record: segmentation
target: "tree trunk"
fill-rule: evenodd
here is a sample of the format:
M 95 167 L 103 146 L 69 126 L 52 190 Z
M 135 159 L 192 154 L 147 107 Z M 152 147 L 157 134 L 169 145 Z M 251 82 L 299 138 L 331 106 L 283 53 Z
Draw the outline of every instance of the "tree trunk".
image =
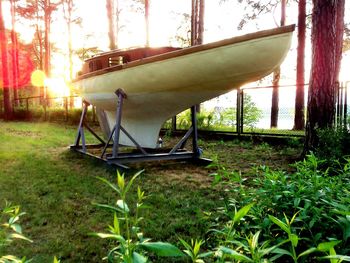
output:
M 306 0 L 300 0 L 298 5 L 299 9 L 298 18 L 298 36 L 297 59 L 296 82 L 296 89 L 295 108 L 294 125 L 293 130 L 303 130 L 305 127 L 305 107 L 304 103 L 305 99 L 304 92 L 305 76 L 304 78 L 305 70 L 305 55 L 306 21 Z
M 205 0 L 192 0 L 191 24 L 191 46 L 203 44 L 204 23 Z M 200 113 L 200 104 L 199 104 L 197 105 L 196 106 L 196 111 Z
M 52 2 L 51 4 L 51 0 L 44 0 L 44 22 L 45 28 L 44 47 L 45 51 L 44 56 L 45 60 L 44 61 L 44 68 L 46 78 L 51 76 L 51 45 L 50 41 L 51 27 L 51 19 L 53 8 L 54 8 Z M 44 106 L 50 106 L 51 102 L 51 101 L 47 99 L 49 96 L 47 86 L 44 86 Z
M 273 90 L 272 94 L 271 113 L 271 118 L 270 127 L 273 128 L 277 128 L 278 124 L 279 103 L 279 91 L 280 71 L 280 67 L 279 67 L 274 71 L 273 76 Z M 285 25 L 286 17 L 286 0 L 282 0 L 281 3 L 281 18 L 280 25 L 283 26 Z
M 146 39 L 145 46 L 148 47 L 149 47 L 149 0 L 145 0 L 144 4 L 145 6 L 145 31 Z
M 116 5 L 115 10 L 115 43 L 117 49 L 118 47 L 119 38 L 120 26 L 120 15 L 121 11 L 120 9 L 119 0 L 115 0 L 115 7 Z
M 50 76 L 50 58 L 51 54 L 50 39 L 50 35 L 51 29 L 50 31 L 51 25 L 51 5 L 50 0 L 45 0 L 45 4 L 44 11 L 45 12 L 44 17 L 45 32 L 44 43 L 45 54 L 44 55 L 44 68 L 45 74 L 46 76 Z
M 114 8 L 113 0 L 106 0 L 106 7 L 108 23 L 108 30 L 109 42 L 109 46 L 110 50 L 112 50 L 116 48 L 115 43 L 114 23 L 114 18 L 113 14 Z
M 11 40 L 13 47 L 12 60 L 12 64 L 13 70 L 12 68 L 13 76 L 13 91 L 14 105 L 17 106 L 19 105 L 18 94 L 18 75 L 19 71 L 18 58 L 18 41 L 15 30 L 16 18 L 15 16 L 16 12 L 16 8 L 14 0 L 10 0 L 11 8 L 11 19 L 12 27 L 11 36 Z
M 72 29 L 71 31 L 72 23 L 72 14 L 73 4 L 73 0 L 68 0 L 68 17 L 69 17 L 67 25 L 68 35 L 68 47 L 69 67 L 69 75 L 71 81 L 73 78 L 73 56 L 72 37 Z M 73 91 L 71 88 L 70 91 L 69 106 L 71 109 L 74 108 L 74 102 Z
M 339 76 L 341 63 L 343 47 L 344 27 L 345 29 L 344 22 L 345 2 L 345 0 L 338 0 L 337 10 L 336 19 L 336 55 L 335 72 L 335 76 L 336 82 L 339 82 Z
M 312 66 L 310 78 L 310 84 L 308 96 L 308 103 L 306 136 L 304 151 L 305 153 L 318 147 L 317 129 L 331 128 L 334 124 L 335 116 L 335 99 L 336 92 L 335 88 L 337 79 L 336 72 L 340 62 L 337 53 L 337 46 L 342 44 L 343 32 L 339 32 L 338 28 L 345 22 L 341 21 L 337 25 L 337 13 L 340 14 L 344 8 L 344 0 L 338 0 L 331 1 L 327 0 L 313 0 L 314 5 L 312 15 Z M 337 43 L 338 40 L 341 44 Z
M 66 0 L 62 2 L 62 6 L 65 20 L 67 26 L 68 42 L 68 50 L 69 70 L 69 79 L 72 80 L 73 78 L 73 58 L 72 37 L 72 29 L 71 31 L 72 25 L 72 20 L 73 4 L 73 0 Z M 69 108 L 73 108 L 74 106 L 74 102 L 73 91 L 74 90 L 70 89 Z
M 192 0 L 192 5 L 191 26 L 191 46 L 203 44 L 204 23 L 204 22 L 205 0 Z
M 2 8 L 2 1 L 0 1 L 0 43 L 2 70 L 1 75 L 1 79 L 4 80 L 8 77 L 5 77 L 9 74 L 8 65 L 7 46 L 7 42 L 4 23 L 3 19 Z M 4 112 L 4 119 L 7 120 L 11 120 L 13 116 L 13 112 L 11 100 L 10 88 L 6 85 L 2 85 L 0 84 L 2 86 L 3 90 Z
M 279 89 L 280 71 L 280 67 L 278 67 L 273 73 L 273 82 L 272 80 L 273 89 L 272 94 L 271 111 L 270 128 L 276 128 L 278 127 L 278 123 L 279 103 Z

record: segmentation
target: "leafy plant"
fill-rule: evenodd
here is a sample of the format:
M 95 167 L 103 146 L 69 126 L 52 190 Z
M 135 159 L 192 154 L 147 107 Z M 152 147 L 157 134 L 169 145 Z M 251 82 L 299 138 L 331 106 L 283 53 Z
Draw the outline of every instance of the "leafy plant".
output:
M 324 169 L 331 168 L 340 161 L 340 162 L 344 162 L 343 161 L 344 156 L 350 155 L 350 133 L 346 126 L 342 126 L 335 128 L 331 128 L 321 129 L 317 130 L 318 142 L 317 148 L 313 150 L 318 159 L 324 160 L 323 165 Z
M 249 181 L 249 185 L 245 184 L 245 178 L 241 180 L 238 188 L 236 182 L 223 179 L 226 171 L 217 160 L 213 165 L 216 170 L 215 176 L 220 175 L 218 182 L 225 182 L 225 188 L 229 187 L 232 196 L 227 199 L 225 209 L 221 211 L 225 218 L 218 219 L 215 226 L 218 249 L 218 254 L 225 258 L 245 262 L 259 262 L 263 260 L 275 261 L 279 259 L 288 260 L 288 256 L 294 262 L 304 262 L 305 258 L 315 260 L 318 255 L 326 252 L 319 249 L 319 245 L 332 240 L 341 240 L 337 246 L 337 254 L 327 250 L 327 258 L 335 260 L 346 260 L 350 252 L 349 247 L 350 227 L 349 192 L 350 194 L 349 160 L 342 166 L 338 162 L 337 176 L 332 176 L 329 171 L 322 168 L 323 161 L 318 159 L 315 155 L 311 154 L 304 160 L 293 165 L 296 171 L 290 174 L 284 171 L 275 171 L 266 166 L 256 167 L 256 178 Z M 245 224 L 233 224 L 233 216 L 237 213 L 236 206 L 244 207 L 248 203 L 255 203 L 248 216 L 244 218 Z M 226 226 L 220 229 L 222 225 Z
M 214 253 L 210 251 L 211 252 L 200 253 L 201 246 L 205 243 L 204 242 L 203 240 L 195 240 L 191 239 L 191 243 L 190 244 L 188 243 L 184 240 L 180 238 L 180 240 L 183 245 L 183 246 L 187 249 L 183 250 L 190 258 L 193 263 L 204 263 L 203 257 L 204 258 L 209 257 L 213 255 Z
M 19 239 L 27 241 L 32 242 L 31 240 L 25 237 L 22 233 L 22 228 L 19 224 L 19 218 L 26 213 L 20 212 L 20 206 L 12 206 L 7 204 L 1 212 L 0 216 L 1 222 L 6 221 L 0 225 L 0 248 L 10 245 L 14 240 Z M 11 262 L 18 263 L 30 262 L 24 257 L 20 259 L 15 256 L 11 255 L 0 255 L 0 263 L 9 263 Z
M 117 175 L 117 184 L 112 183 L 105 179 L 100 177 L 97 177 L 112 189 L 117 194 L 118 198 L 115 205 L 101 204 L 95 204 L 99 207 L 108 209 L 114 212 L 114 217 L 113 224 L 108 227 L 108 233 L 93 233 L 92 235 L 102 238 L 107 238 L 113 240 L 116 245 L 111 249 L 110 249 L 106 258 L 110 262 L 123 262 L 127 263 L 136 262 L 134 263 L 148 262 L 147 252 L 151 252 L 162 257 L 181 257 L 185 255 L 175 246 L 169 243 L 163 242 L 151 242 L 150 239 L 144 237 L 139 225 L 143 218 L 139 214 L 140 210 L 144 206 L 143 202 L 145 198 L 144 192 L 138 187 L 137 194 L 137 200 L 133 212 L 127 203 L 127 195 L 136 178 L 142 173 L 142 171 L 135 174 L 127 184 L 125 181 L 124 175 L 120 174 L 118 170 Z
M 338 240 L 332 240 L 334 241 L 324 242 L 319 244 L 317 248 L 317 250 L 318 250 L 327 254 L 328 255 L 320 258 L 323 259 L 330 259 L 330 263 L 341 263 L 342 261 L 346 261 L 350 262 L 350 256 L 338 255 L 337 254 L 334 248 L 334 247 L 340 243 L 342 242 Z
M 269 219 L 275 224 L 280 227 L 281 230 L 287 234 L 287 238 L 279 243 L 278 246 L 280 246 L 286 243 L 290 243 L 289 250 L 284 249 L 280 248 L 275 248 L 272 252 L 277 254 L 280 255 L 285 255 L 290 256 L 293 260 L 294 262 L 298 262 L 299 258 L 300 258 L 315 252 L 317 248 L 310 247 L 312 248 L 307 249 L 299 254 L 297 254 L 296 249 L 299 243 L 300 237 L 293 231 L 292 226 L 292 225 L 295 220 L 298 213 L 295 213 L 291 219 L 289 220 L 285 214 L 284 216 L 285 222 L 284 222 L 273 216 L 269 215 Z

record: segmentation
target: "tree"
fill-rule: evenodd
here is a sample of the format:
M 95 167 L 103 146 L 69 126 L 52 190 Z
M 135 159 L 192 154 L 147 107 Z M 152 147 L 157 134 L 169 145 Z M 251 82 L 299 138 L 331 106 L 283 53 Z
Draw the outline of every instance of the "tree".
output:
M 204 23 L 204 18 L 205 0 L 192 0 L 192 5 L 191 26 L 191 45 L 198 45 L 203 44 Z
M 11 12 L 11 22 L 12 26 L 11 35 L 11 41 L 14 48 L 14 52 L 12 53 L 13 71 L 12 70 L 13 76 L 13 80 L 15 80 L 13 87 L 12 86 L 13 90 L 14 106 L 18 106 L 19 101 L 18 98 L 18 87 L 19 87 L 17 79 L 18 79 L 18 74 L 19 70 L 18 66 L 18 51 L 17 53 L 18 47 L 18 41 L 16 33 L 16 0 L 10 0 Z
M 304 107 L 305 109 L 304 100 L 304 88 L 305 80 L 304 76 L 305 70 L 305 49 L 306 27 L 306 0 L 299 0 L 298 7 L 298 36 L 297 59 L 296 84 L 295 112 L 294 121 L 294 125 L 293 130 L 302 130 L 305 128 Z
M 5 27 L 3 19 L 2 5 L 2 1 L 0 1 L 0 37 L 1 63 L 2 67 L 1 74 L 1 81 L 0 85 L 3 89 L 4 112 L 4 119 L 7 120 L 11 120 L 12 118 L 13 112 L 11 100 L 10 89 L 4 82 L 4 81 L 9 73 L 8 64 L 7 39 L 5 31 Z
M 114 19 L 114 1 L 112 0 L 106 0 L 106 7 L 108 23 L 108 30 L 109 42 L 109 46 L 110 50 L 112 50 L 116 48 L 115 40 L 115 36 Z
M 68 47 L 68 51 L 69 71 L 69 80 L 72 80 L 74 76 L 73 75 L 73 56 L 74 54 L 72 44 L 72 25 L 75 24 L 80 24 L 81 22 L 81 18 L 77 17 L 73 17 L 73 13 L 75 8 L 74 1 L 72 0 L 62 0 L 62 3 L 61 1 L 65 22 L 66 22 L 68 38 L 68 44 L 67 42 Z M 74 108 L 74 99 L 73 95 L 74 95 L 72 90 L 70 90 L 70 95 L 69 104 L 70 108 Z
M 21 17 L 27 19 L 35 28 L 35 39 L 33 40 L 33 44 L 34 52 L 36 56 L 36 61 L 39 69 L 45 72 L 46 77 L 51 75 L 51 43 L 50 41 L 52 13 L 57 10 L 58 5 L 62 1 L 56 0 L 54 3 L 50 0 L 27 0 L 19 3 L 22 3 L 17 9 Z M 40 89 L 40 94 L 43 98 L 46 94 L 43 86 Z M 41 102 L 44 103 L 43 99 Z
M 313 0 L 312 23 L 312 66 L 309 85 L 306 133 L 304 152 L 316 149 L 319 141 L 317 133 L 317 129 L 333 128 L 335 117 L 335 104 L 337 81 L 338 75 L 337 69 L 339 68 L 340 60 L 339 50 L 342 46 L 343 33 L 341 29 L 344 25 L 343 15 L 345 2 L 344 0 Z
M 274 128 L 278 126 L 279 100 L 279 91 L 280 71 L 280 67 L 279 67 L 274 71 L 273 75 L 273 79 L 272 83 L 273 87 L 272 97 L 271 110 L 271 117 L 270 128 Z M 280 24 L 281 26 L 285 26 L 286 18 L 286 0 L 282 0 L 281 3 L 281 19 Z
M 145 12 L 145 27 L 146 37 L 146 41 L 145 46 L 148 47 L 149 45 L 149 36 L 150 38 L 149 33 L 149 0 L 144 0 Z
M 204 23 L 204 16 L 205 0 L 192 0 L 192 6 L 191 13 L 192 11 L 191 20 L 191 46 L 203 44 Z M 200 112 L 200 105 L 199 103 L 196 107 L 197 112 Z

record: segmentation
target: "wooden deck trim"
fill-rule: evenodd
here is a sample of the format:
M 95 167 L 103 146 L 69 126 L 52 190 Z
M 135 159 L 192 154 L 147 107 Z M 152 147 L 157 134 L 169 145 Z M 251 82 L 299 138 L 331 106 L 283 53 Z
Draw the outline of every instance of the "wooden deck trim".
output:
M 84 74 L 76 78 L 73 82 L 76 82 L 88 78 L 100 75 L 111 72 L 129 68 L 154 62 L 165 60 L 206 50 L 213 49 L 218 47 L 230 45 L 252 40 L 287 33 L 295 31 L 295 25 L 290 25 L 273 29 L 265 30 L 236 37 L 202 45 L 194 46 L 162 54 L 144 58 L 139 60 L 132 61 L 122 65 L 113 66 L 92 72 Z M 109 55 L 114 53 L 113 52 L 107 54 Z M 103 56 L 108 55 L 103 53 Z

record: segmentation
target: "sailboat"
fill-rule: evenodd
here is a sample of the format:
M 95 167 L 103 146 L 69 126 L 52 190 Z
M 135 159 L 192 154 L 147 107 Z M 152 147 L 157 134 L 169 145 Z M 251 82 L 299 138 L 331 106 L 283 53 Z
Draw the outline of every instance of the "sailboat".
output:
M 94 56 L 86 61 L 80 74 L 73 83 L 84 100 L 94 105 L 100 110 L 99 121 L 104 132 L 109 135 L 116 122 L 116 110 L 118 103 L 117 90 L 122 91 L 125 97 L 122 108 L 121 125 L 129 134 L 120 134 L 119 143 L 128 146 L 135 146 L 135 140 L 139 146 L 146 148 L 157 148 L 160 129 L 165 121 L 192 106 L 221 95 L 238 88 L 247 83 L 258 80 L 274 71 L 283 61 L 290 48 L 293 33 L 295 26 L 291 25 L 273 29 L 261 31 L 206 44 L 184 48 L 163 47 L 159 48 L 139 48 L 111 51 Z

